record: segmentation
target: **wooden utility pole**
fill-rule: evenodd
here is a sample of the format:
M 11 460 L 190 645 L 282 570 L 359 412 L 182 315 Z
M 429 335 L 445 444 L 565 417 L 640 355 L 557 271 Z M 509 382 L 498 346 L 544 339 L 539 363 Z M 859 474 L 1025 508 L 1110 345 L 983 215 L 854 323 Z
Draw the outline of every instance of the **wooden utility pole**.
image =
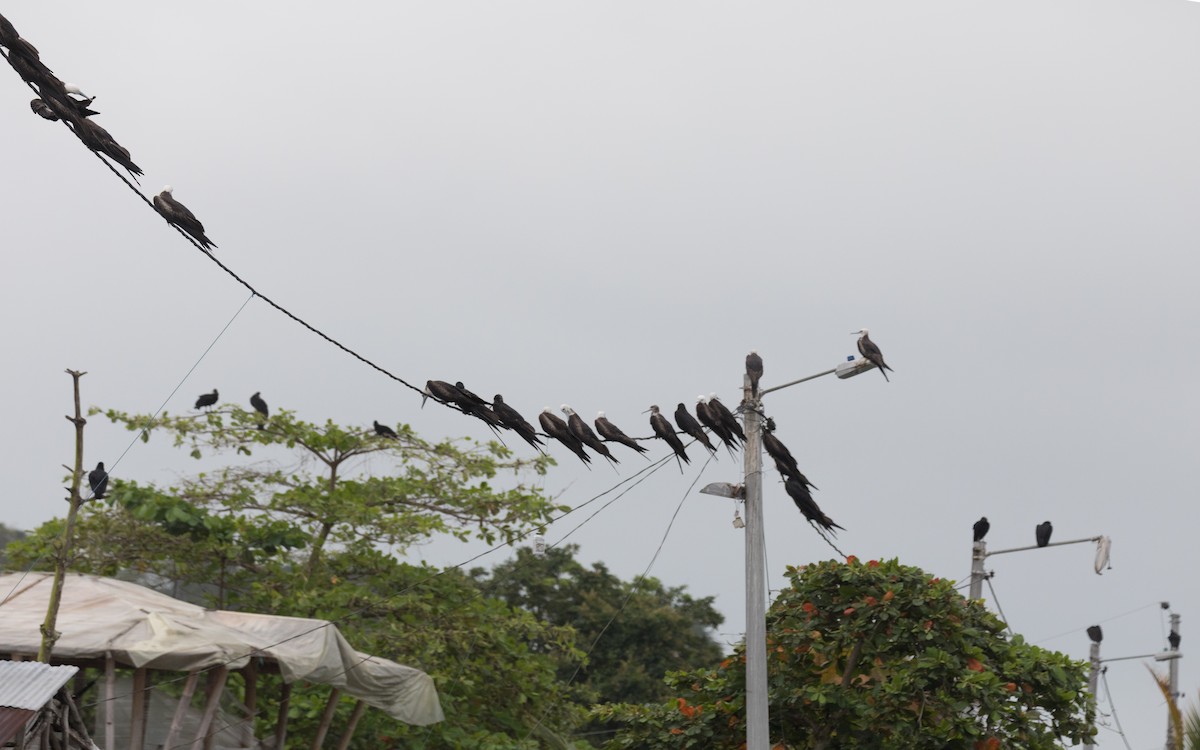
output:
M 68 563 L 76 518 L 83 501 L 81 486 L 84 474 L 83 461 L 83 438 L 86 419 L 82 416 L 80 393 L 80 378 L 87 373 L 69 369 L 65 371 L 73 378 L 74 402 L 74 417 L 67 415 L 66 419 L 75 425 L 75 455 L 74 468 L 63 466 L 73 473 L 68 500 L 70 504 L 66 523 L 56 553 L 55 574 L 45 621 L 41 627 L 42 638 L 37 660 L 48 664 L 54 646 L 61 634 L 55 629 L 66 569 Z

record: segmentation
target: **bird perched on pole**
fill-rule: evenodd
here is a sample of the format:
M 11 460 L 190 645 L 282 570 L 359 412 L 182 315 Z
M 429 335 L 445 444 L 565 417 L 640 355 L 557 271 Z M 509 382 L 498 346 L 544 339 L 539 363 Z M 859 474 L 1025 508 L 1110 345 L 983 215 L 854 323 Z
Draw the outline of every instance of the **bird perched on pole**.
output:
M 493 401 L 492 411 L 496 416 L 501 426 L 514 431 L 524 440 L 540 452 L 544 453 L 541 446 L 545 444 L 540 440 L 534 427 L 526 421 L 520 413 L 505 402 L 501 394 L 495 394 Z
M 103 462 L 99 462 L 96 467 L 88 475 L 88 480 L 93 499 L 99 500 L 104 498 L 107 489 L 108 481 L 108 475 L 105 469 Z
M 616 442 L 626 446 L 636 451 L 640 454 L 645 454 L 649 450 L 642 446 L 635 440 L 626 435 L 623 431 L 606 418 L 604 411 L 599 411 L 594 422 L 597 432 L 606 440 L 610 442 Z
M 845 529 L 831 520 L 828 516 L 823 513 L 812 497 L 807 487 L 797 479 L 789 478 L 785 482 L 785 488 L 801 512 L 811 525 L 819 526 L 832 535 L 837 536 L 833 529 Z
M 1171 650 L 1176 651 L 1178 650 L 1181 642 L 1181 635 L 1176 630 L 1172 629 L 1168 636 L 1168 640 Z
M 677 461 L 681 461 L 680 467 L 682 471 L 682 463 L 690 463 L 690 459 L 687 455 L 684 445 L 666 418 L 661 413 L 660 408 L 656 405 L 650 405 L 649 410 L 651 427 L 657 438 L 662 439 L 667 442 L 677 457 Z
M 547 405 L 539 415 L 539 422 L 543 430 L 548 436 L 557 440 L 578 456 L 585 465 L 590 465 L 591 459 L 579 439 L 572 434 L 566 422 L 554 414 L 552 408 Z
M 580 442 L 606 458 L 613 465 L 619 463 L 608 448 L 596 435 L 591 428 L 569 405 L 563 404 L 560 408 L 563 413 L 567 415 L 567 424 L 569 432 Z
M 193 238 L 197 242 L 207 251 L 217 247 L 206 235 L 204 226 L 189 209 L 173 197 L 173 188 L 167 184 L 163 189 L 153 200 L 153 206 L 167 222 L 177 227 Z
M 1037 525 L 1035 532 L 1036 543 L 1038 548 L 1046 547 L 1050 540 L 1053 529 L 1052 525 L 1049 520 Z
M 883 375 L 887 381 L 890 381 L 885 371 L 892 370 L 885 362 L 881 351 L 877 345 L 869 339 L 868 329 L 863 328 L 850 334 L 857 335 L 861 334 L 857 342 L 857 346 L 862 356 L 877 367 Z
M 715 449 L 699 422 L 688 411 L 684 403 L 680 402 L 674 415 L 676 423 L 682 431 L 691 436 L 701 443 L 715 456 Z
M 980 518 L 973 526 L 973 540 L 976 542 L 982 541 L 990 529 L 990 524 L 986 516 Z
M 196 401 L 194 408 L 198 410 L 210 407 L 216 404 L 219 397 L 218 390 L 214 388 L 213 392 L 200 395 Z
M 747 440 L 742 428 L 741 424 L 733 414 L 720 400 L 715 392 L 709 394 L 707 401 L 708 406 L 717 416 L 725 427 L 743 443 Z
M 373 427 L 375 434 L 381 437 L 393 439 L 398 439 L 398 434 L 393 429 L 386 425 L 382 424 L 377 421 L 373 421 Z
M 267 404 L 260 394 L 260 392 L 255 392 L 250 398 L 250 403 L 254 410 L 261 414 L 264 419 L 269 419 L 269 409 Z M 264 421 L 259 421 L 258 426 L 259 431 L 265 429 Z
M 751 350 L 746 359 L 746 371 L 749 376 L 751 384 L 752 394 L 754 398 L 758 398 L 759 381 L 764 372 L 762 359 L 758 354 L 756 350 Z

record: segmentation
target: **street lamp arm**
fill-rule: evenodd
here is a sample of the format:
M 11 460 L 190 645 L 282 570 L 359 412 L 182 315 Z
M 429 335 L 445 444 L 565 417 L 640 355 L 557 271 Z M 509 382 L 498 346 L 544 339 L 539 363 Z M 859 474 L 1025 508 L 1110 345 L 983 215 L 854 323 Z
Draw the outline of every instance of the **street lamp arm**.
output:
M 1104 537 L 1100 536 L 1075 540 L 1047 543 L 1046 547 L 1058 546 L 1082 543 L 1094 543 L 1099 541 Z M 984 557 L 1034 549 L 1040 548 L 1036 544 L 1027 546 L 985 552 Z
M 759 390 L 760 397 L 769 393 L 811 380 L 824 376 L 835 373 L 838 368 L 834 368 L 819 373 L 773 387 Z
M 1168 651 L 1142 655 L 1108 658 L 1099 660 L 1102 663 L 1127 660 L 1144 659 L 1152 658 L 1158 661 L 1164 661 L 1182 658 L 1182 653 L 1175 651 Z

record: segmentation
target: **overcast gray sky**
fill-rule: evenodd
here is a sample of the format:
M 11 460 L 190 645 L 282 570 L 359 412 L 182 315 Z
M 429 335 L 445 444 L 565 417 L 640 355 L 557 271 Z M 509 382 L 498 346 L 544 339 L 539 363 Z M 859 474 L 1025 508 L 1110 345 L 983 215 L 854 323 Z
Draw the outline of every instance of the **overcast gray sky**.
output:
M 814 381 L 768 397 L 766 408 L 837 523 L 843 549 L 864 558 L 895 557 L 944 577 L 966 579 L 972 522 L 988 515 L 993 549 L 1032 543 L 1034 524 L 1051 518 L 1057 540 L 1110 534 L 1114 568 L 1097 577 L 1087 545 L 993 558 L 995 592 L 1012 626 L 1031 641 L 1086 658 L 1085 626 L 1104 621 L 1106 657 L 1165 649 L 1161 599 L 1183 614 L 1184 651 L 1200 628 L 1195 498 L 1198 435 L 1196 207 L 1200 200 L 1200 4 L 1181 0 L 868 0 L 844 2 L 631 2 L 291 3 L 11 2 L 1 9 L 60 76 L 97 96 L 98 121 L 134 154 L 148 195 L 166 185 L 205 222 L 221 258 L 279 302 L 411 382 L 461 379 L 482 395 L 500 392 L 527 415 L 566 402 L 588 417 L 601 408 L 630 434 L 649 434 L 643 410 L 715 390 L 736 404 L 745 352 L 759 349 L 770 385 L 827 369 L 855 350 L 850 332 L 867 325 L 896 373 Z M 29 92 L 14 74 L 0 71 L 4 238 L 8 261 L 3 290 L 8 479 L 0 520 L 29 529 L 63 511 L 60 466 L 72 456 L 67 367 L 85 369 L 85 402 L 144 413 L 155 409 L 248 296 L 138 201 L 66 131 L 29 113 Z M 433 407 L 257 302 L 251 303 L 167 408 L 178 413 L 211 387 L 242 403 L 255 391 L 311 420 L 409 422 L 426 436 L 489 436 L 476 421 Z M 743 630 L 742 542 L 729 502 L 691 493 L 652 573 L 699 595 L 716 595 L 730 642 Z M 621 499 L 570 538 L 626 578 L 642 572 L 695 473 L 670 468 Z M 1108 673 L 1116 708 L 1134 749 L 1162 747 L 1166 709 L 1137 662 L 1116 662 Z M 771 472 L 765 491 L 772 587 L 785 567 L 833 555 L 801 519 Z M 562 450 L 544 488 L 578 503 L 618 481 L 603 464 L 588 472 Z M 155 442 L 132 449 L 115 475 L 164 482 L 196 465 Z M 95 418 L 87 432 L 88 463 L 118 456 L 130 436 Z M 436 563 L 460 562 L 477 548 L 439 543 L 420 552 Z M 739 467 L 723 455 L 700 481 L 739 480 Z M 1183 661 L 1183 688 L 1191 701 L 1197 674 Z M 552 543 L 574 526 L 575 516 L 547 532 Z M 621 452 L 623 477 L 645 464 Z M 1120 747 L 1119 736 L 1104 729 L 1101 747 Z

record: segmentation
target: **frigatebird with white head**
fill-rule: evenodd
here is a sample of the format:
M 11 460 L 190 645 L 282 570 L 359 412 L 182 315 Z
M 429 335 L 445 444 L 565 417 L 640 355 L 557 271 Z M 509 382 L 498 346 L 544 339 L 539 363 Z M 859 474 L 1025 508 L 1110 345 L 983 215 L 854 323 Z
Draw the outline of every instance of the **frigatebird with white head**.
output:
M 596 435 L 591 428 L 569 405 L 563 404 L 560 408 L 563 413 L 567 415 L 567 425 L 570 432 L 575 438 L 585 445 L 606 458 L 613 465 L 619 463 L 608 448 Z
M 878 368 L 886 380 L 890 381 L 887 375 L 886 371 L 893 370 L 885 362 L 880 349 L 869 337 L 868 329 L 864 328 L 851 333 L 851 335 L 861 335 L 857 342 L 857 346 L 863 357 Z
M 544 432 L 550 437 L 559 441 L 574 453 L 587 465 L 591 463 L 591 458 L 587 453 L 582 444 L 571 432 L 566 422 L 554 414 L 552 408 L 547 405 L 539 415 L 539 422 Z
M 690 459 L 686 453 L 685 447 L 675 431 L 657 405 L 651 405 L 648 410 L 651 415 L 649 420 L 653 431 L 657 437 L 667 442 L 677 457 L 677 461 L 681 461 L 680 467 L 682 472 L 682 463 L 690 463 Z
M 645 454 L 649 450 L 642 446 L 635 440 L 626 435 L 623 431 L 606 418 L 604 411 L 599 411 L 594 422 L 596 430 L 606 441 L 619 443 L 628 447 L 636 451 L 640 454 Z
M 197 242 L 207 251 L 217 246 L 206 236 L 204 226 L 187 207 L 173 197 L 173 188 L 167 184 L 163 189 L 153 200 L 153 206 L 167 222 L 177 227 L 193 238 Z

